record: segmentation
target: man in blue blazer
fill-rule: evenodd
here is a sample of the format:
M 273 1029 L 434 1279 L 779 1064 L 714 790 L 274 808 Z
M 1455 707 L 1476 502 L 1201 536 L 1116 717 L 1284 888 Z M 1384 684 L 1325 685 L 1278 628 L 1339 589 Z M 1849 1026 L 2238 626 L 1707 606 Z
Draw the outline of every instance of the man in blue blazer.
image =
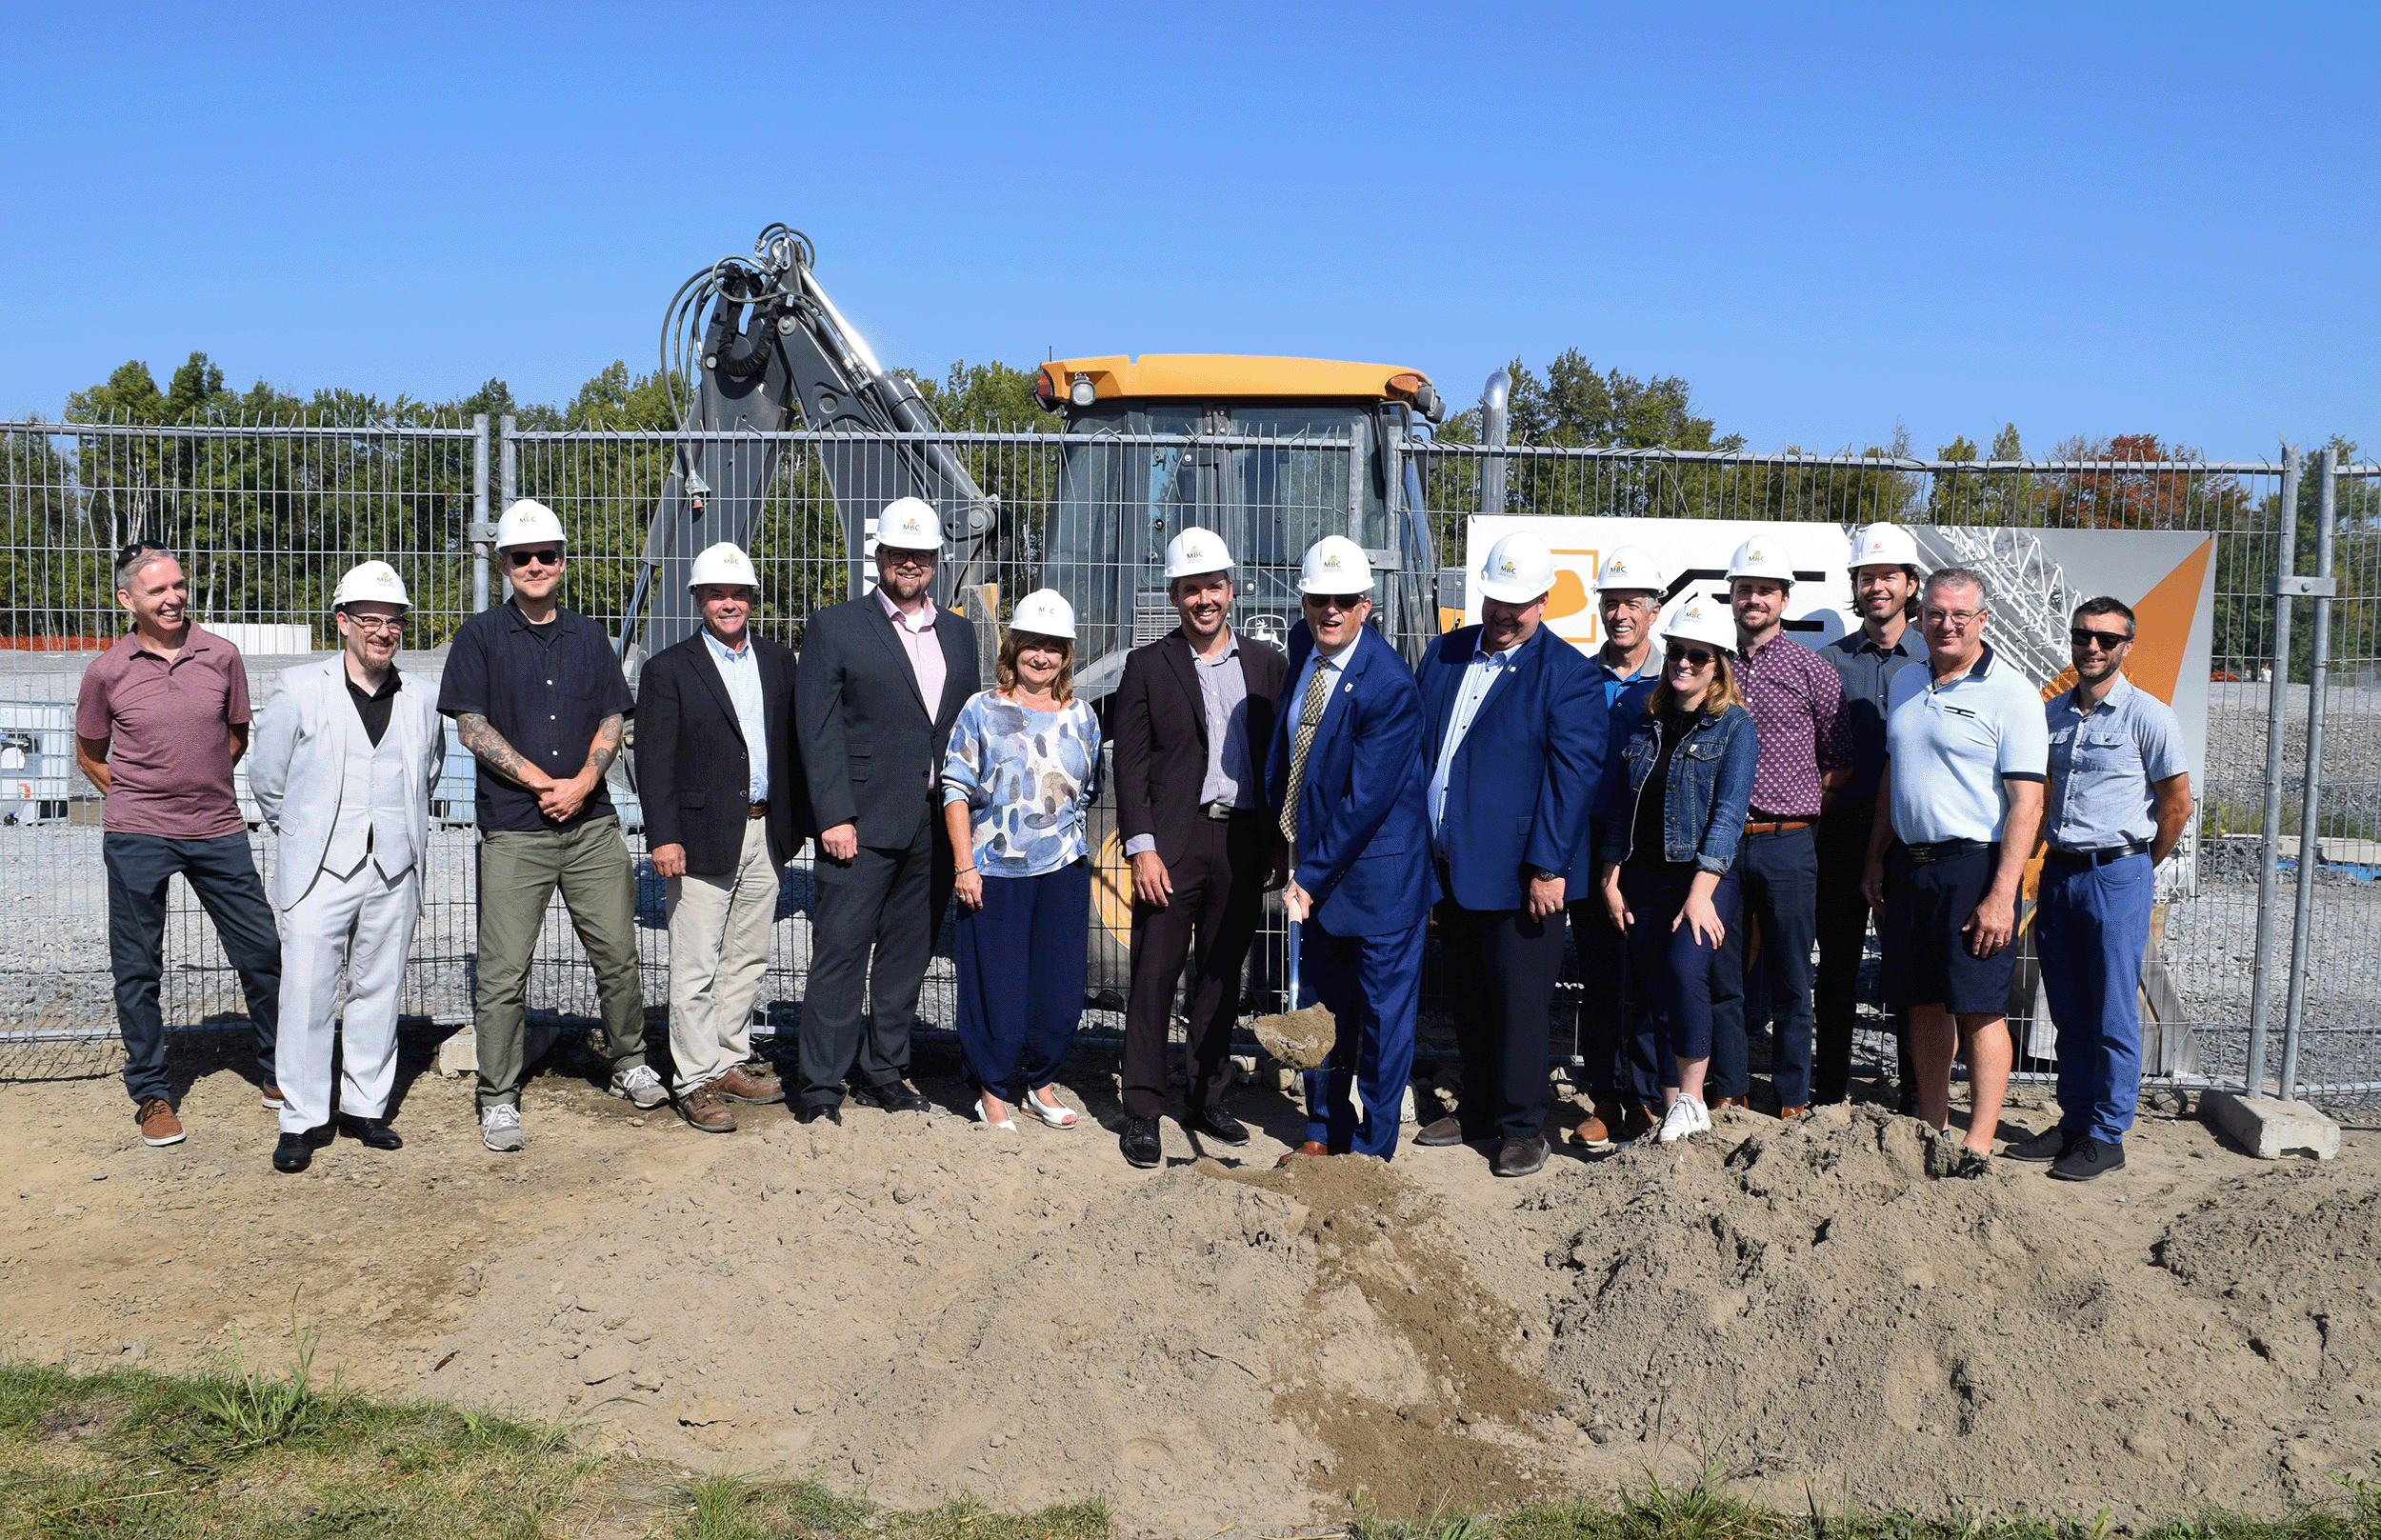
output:
M 1285 910 L 1298 930 L 1304 994 L 1319 1000 L 1336 1019 L 1337 1038 L 1326 1066 L 1305 1077 L 1309 1123 L 1296 1155 L 1357 1153 L 1392 1157 L 1411 1063 L 1425 927 L 1436 890 L 1428 852 L 1424 710 L 1411 676 L 1391 644 L 1364 626 L 1371 613 L 1371 566 L 1362 549 L 1344 536 L 1327 536 L 1307 552 L 1301 576 L 1303 620 L 1291 632 L 1288 651 L 1289 681 L 1266 762 L 1267 799 L 1291 850 L 1291 876 L 1284 890 Z M 1349 1102 L 1351 1085 L 1365 1104 L 1361 1121 Z
M 1437 908 L 1446 987 L 1464 1067 L 1460 1114 L 1436 1120 L 1414 1142 L 1431 1147 L 1497 1138 L 1496 1175 L 1516 1178 L 1541 1170 L 1547 1157 L 1548 1049 L 1554 989 L 1563 962 L 1565 896 L 1590 887 L 1594 854 L 1585 845 L 1589 811 L 1598 788 L 1609 716 L 1596 672 L 1575 650 L 1541 624 L 1556 574 L 1552 553 L 1536 536 L 1515 531 L 1493 544 L 1478 575 L 1484 621 L 1445 635 L 1424 655 L 1417 672 L 1430 735 L 1428 807 L 1438 881 L 1445 893 Z

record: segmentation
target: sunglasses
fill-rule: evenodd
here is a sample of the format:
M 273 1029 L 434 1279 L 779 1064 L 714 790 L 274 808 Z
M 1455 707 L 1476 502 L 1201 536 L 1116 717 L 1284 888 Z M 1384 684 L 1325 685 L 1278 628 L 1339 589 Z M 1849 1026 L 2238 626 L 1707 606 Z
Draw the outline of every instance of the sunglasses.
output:
M 549 566 L 559 566 L 562 560 L 562 551 L 552 548 L 535 550 L 512 550 L 506 552 L 508 562 L 510 567 L 518 569 L 532 565 Z
M 1690 668 L 1699 670 L 1712 665 L 1716 659 L 1716 654 L 1710 650 L 1698 648 L 1683 648 L 1673 647 L 1670 653 L 1671 659 Z
M 119 550 L 116 560 L 119 565 L 131 559 L 143 551 L 166 552 L 170 549 L 162 544 L 146 539 L 128 543 Z
M 884 566 L 889 570 L 913 568 L 920 570 L 930 570 L 935 564 L 935 554 L 906 550 L 880 548 L 881 557 Z
M 2134 639 L 2129 634 L 2103 631 L 2078 627 L 2071 629 L 2070 637 L 2072 648 L 2079 650 L 2089 650 L 2096 643 L 2101 650 L 2111 651 Z
M 1334 610 L 1351 612 L 1370 600 L 1365 594 L 1329 595 L 1309 593 L 1302 596 L 1305 604 L 1319 610 Z

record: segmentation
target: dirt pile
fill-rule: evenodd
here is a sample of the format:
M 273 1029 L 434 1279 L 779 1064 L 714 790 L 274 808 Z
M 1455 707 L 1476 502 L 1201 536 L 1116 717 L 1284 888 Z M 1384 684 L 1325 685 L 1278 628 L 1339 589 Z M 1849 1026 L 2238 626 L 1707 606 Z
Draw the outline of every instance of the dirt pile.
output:
M 1827 1506 L 2029 1508 L 2072 1513 L 2117 1495 L 2121 1514 L 2186 1510 L 2204 1500 L 2271 1510 L 2283 1499 L 2319 1497 L 2321 1472 L 2381 1449 L 2381 1400 L 2373 1328 L 2381 1201 L 2369 1172 L 2352 1181 L 2335 1168 L 2257 1169 L 2174 1210 L 2174 1183 L 2107 1182 L 2062 1191 L 2036 1169 L 2002 1160 L 1974 1180 L 1930 1179 L 1922 1126 L 1878 1110 L 1831 1108 L 1797 1127 L 1767 1123 L 1751 1136 L 1630 1150 L 1600 1166 L 1593 1190 L 1565 1192 L 1575 1231 L 1553 1264 L 1571 1270 L 1572 1287 L 1555 1305 L 1550 1374 L 1572 1417 L 1624 1468 L 1652 1449 L 1688 1449 L 1793 1505 L 1808 1488 Z

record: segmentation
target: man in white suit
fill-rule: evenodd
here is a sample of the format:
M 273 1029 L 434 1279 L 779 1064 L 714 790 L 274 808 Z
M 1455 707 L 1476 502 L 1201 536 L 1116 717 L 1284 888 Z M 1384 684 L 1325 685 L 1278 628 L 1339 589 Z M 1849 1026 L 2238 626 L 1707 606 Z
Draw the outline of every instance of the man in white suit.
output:
M 330 1059 L 342 968 L 348 974 L 338 1125 L 370 1149 L 396 1150 L 402 1142 L 384 1118 L 393 1082 L 398 992 L 412 932 L 421 910 L 429 799 L 446 750 L 434 690 L 407 687 L 393 662 L 410 602 L 399 574 L 385 561 L 366 561 L 344 574 L 332 597 L 343 650 L 336 658 L 287 671 L 258 718 L 250 773 L 251 792 L 280 839 L 270 892 L 284 930 L 278 1051 L 284 1103 L 273 1166 L 285 1173 L 307 1170 L 313 1149 L 332 1138 Z

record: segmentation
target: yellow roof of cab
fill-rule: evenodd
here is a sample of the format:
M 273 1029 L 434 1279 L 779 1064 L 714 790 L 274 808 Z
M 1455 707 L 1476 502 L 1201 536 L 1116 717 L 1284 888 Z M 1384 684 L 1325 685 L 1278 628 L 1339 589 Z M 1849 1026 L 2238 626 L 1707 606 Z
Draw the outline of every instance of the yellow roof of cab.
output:
M 1042 366 L 1041 392 L 1050 400 L 1066 400 L 1077 374 L 1089 377 L 1097 399 L 1190 398 L 1193 399 L 1288 398 L 1379 399 L 1408 397 L 1429 378 L 1420 371 L 1396 366 L 1303 358 L 1210 354 L 1149 354 L 1136 360 L 1126 355 L 1050 361 Z

